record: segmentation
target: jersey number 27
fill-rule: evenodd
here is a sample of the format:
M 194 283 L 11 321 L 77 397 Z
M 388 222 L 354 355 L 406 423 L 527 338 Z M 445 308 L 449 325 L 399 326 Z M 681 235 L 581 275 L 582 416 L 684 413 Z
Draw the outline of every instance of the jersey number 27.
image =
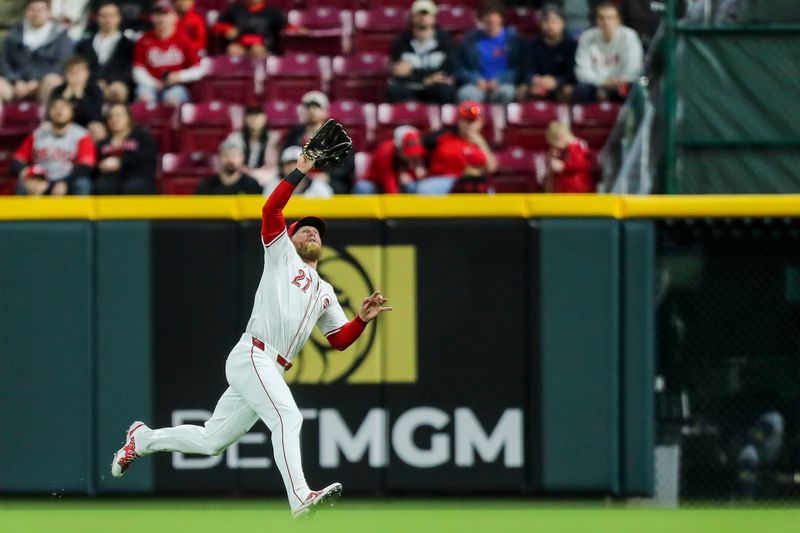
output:
M 291 283 L 302 289 L 301 290 L 305 293 L 311 285 L 312 279 L 310 275 L 306 277 L 306 272 L 302 269 L 300 269 L 297 276 L 296 275 L 293 279 Z M 302 280 L 306 280 L 304 284 L 301 285 Z

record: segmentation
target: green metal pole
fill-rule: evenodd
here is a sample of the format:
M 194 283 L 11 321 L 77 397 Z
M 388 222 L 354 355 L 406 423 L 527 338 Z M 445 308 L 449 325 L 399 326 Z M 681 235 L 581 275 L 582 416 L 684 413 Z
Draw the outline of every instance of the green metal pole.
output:
M 665 70 L 664 113 L 665 120 L 664 151 L 665 191 L 669 194 L 677 194 L 676 160 L 676 120 L 677 98 L 675 68 L 675 53 L 677 45 L 677 29 L 676 0 L 669 0 L 667 4 L 665 41 Z

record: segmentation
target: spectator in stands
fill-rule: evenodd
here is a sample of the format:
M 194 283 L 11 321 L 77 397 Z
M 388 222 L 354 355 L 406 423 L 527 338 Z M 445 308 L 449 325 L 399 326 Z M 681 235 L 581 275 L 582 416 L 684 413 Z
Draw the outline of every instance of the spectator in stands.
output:
M 559 7 L 554 4 L 546 4 L 541 11 L 541 33 L 534 38 L 526 54 L 527 60 L 527 83 L 523 85 L 523 89 L 520 99 L 549 99 L 564 102 L 569 101 L 574 90 L 575 78 L 574 71 L 577 42 L 565 33 L 563 15 Z
M 151 10 L 154 29 L 143 36 L 135 45 L 133 77 L 137 85 L 137 99 L 144 101 L 162 101 L 177 106 L 190 100 L 190 96 L 186 84 L 199 80 L 205 75 L 206 67 L 193 46 L 183 34 L 177 31 L 177 15 L 170 0 L 158 0 Z
M 82 37 L 87 25 L 88 17 L 88 8 L 89 0 L 51 0 L 51 11 L 53 19 L 65 28 L 70 39 L 74 42 L 79 41 Z
M 62 83 L 61 73 L 65 62 L 72 53 L 73 46 L 64 28 L 52 20 L 50 8 L 48 0 L 27 0 L 25 9 L 23 22 L 11 27 L 3 43 L 0 65 L 0 101 L 5 102 L 28 99 L 37 97 L 42 103 L 47 101 L 53 88 Z
M 152 29 L 149 16 L 151 8 L 155 0 L 113 0 L 119 6 L 121 17 L 121 28 L 123 32 L 132 31 L 130 32 L 142 33 Z M 106 0 L 90 0 L 90 13 L 97 13 L 100 5 L 106 2 Z M 87 26 L 90 32 L 94 32 L 96 28 L 91 20 Z
M 245 122 L 243 130 L 233 132 L 228 136 L 228 140 L 237 140 L 243 144 L 245 172 L 265 186 L 270 182 L 277 179 L 280 133 L 271 131 L 267 128 L 268 118 L 262 105 L 254 103 L 247 106 L 245 113 Z
M 629 91 L 630 83 L 637 79 L 642 69 L 643 54 L 641 42 L 635 31 L 630 28 L 622 26 L 618 8 L 612 2 L 604 2 L 597 7 L 597 27 L 589 29 L 581 35 L 576 54 L 576 76 L 578 83 L 575 92 L 575 99 L 580 102 L 589 102 L 597 100 L 624 100 Z
M 390 56 L 391 62 L 391 75 L 387 90 L 387 101 L 394 102 L 409 100 L 420 100 L 426 102 L 442 104 L 452 102 L 455 96 L 454 80 L 455 56 L 452 37 L 448 32 L 436 27 L 437 6 L 430 0 L 417 0 L 411 7 L 412 18 L 411 29 L 400 35 L 393 43 Z
M 516 87 L 521 75 L 522 60 L 521 51 L 521 41 L 515 28 L 504 26 L 505 7 L 500 0 L 483 0 L 478 9 L 478 14 L 482 27 L 467 34 L 460 50 L 460 66 L 457 77 L 462 84 L 457 94 L 458 101 L 488 101 L 494 103 L 507 104 L 514 98 Z
M 252 57 L 261 59 L 272 53 L 281 53 L 280 40 L 280 32 L 286 24 L 286 19 L 282 11 L 262 0 L 245 0 L 229 7 L 219 18 L 213 29 L 214 33 L 221 36 L 225 42 L 228 55 L 241 55 L 248 54 Z
M 370 166 L 364 179 L 356 181 L 353 192 L 357 194 L 370 194 L 381 193 L 385 194 L 410 193 L 416 192 L 418 180 L 424 178 L 426 174 L 424 163 L 425 150 L 423 146 L 420 132 L 412 126 L 404 125 L 394 129 L 393 138 L 384 141 L 378 145 L 371 155 Z
M 262 194 L 262 186 L 252 177 L 243 172 L 244 160 L 243 143 L 239 140 L 226 140 L 219 147 L 219 169 L 216 175 L 206 178 L 198 184 L 194 194 L 203 195 L 213 195 Z
M 565 124 L 553 121 L 549 126 L 545 137 L 551 149 L 548 155 L 548 171 L 545 186 L 546 192 L 565 193 L 591 193 L 596 191 L 596 184 L 591 172 L 593 165 L 593 157 L 585 141 L 576 138 Z
M 326 95 L 319 91 L 310 91 L 302 97 L 303 113 L 303 123 L 296 126 L 287 131 L 284 140 L 283 149 L 290 146 L 303 146 L 310 136 L 329 119 L 329 101 Z M 330 184 L 336 194 L 347 194 L 351 191 L 355 169 L 354 155 L 352 153 L 343 159 L 340 165 L 311 170 L 314 178 Z
M 104 99 L 110 102 L 125 102 L 129 100 L 130 89 L 133 85 L 132 73 L 132 66 L 134 43 L 120 32 L 121 15 L 119 6 L 115 2 L 108 0 L 104 0 L 98 7 L 96 18 L 98 26 L 98 30 L 95 34 L 80 41 L 75 52 L 88 60 L 92 76 L 104 92 Z
M 178 25 L 178 30 L 184 33 L 195 48 L 199 55 L 205 55 L 205 51 L 207 42 L 207 33 L 205 21 L 202 16 L 195 11 L 195 0 L 175 0 L 175 7 L 179 16 Z
M 158 152 L 156 141 L 146 128 L 137 127 L 127 104 L 117 103 L 111 105 L 107 111 L 106 122 L 109 134 L 107 138 L 98 143 L 97 150 L 98 161 L 95 175 L 93 193 L 99 195 L 136 194 L 156 194 L 156 173 Z
M 496 169 L 496 160 L 487 141 L 482 135 L 483 119 L 480 105 L 474 101 L 467 101 L 460 103 L 457 110 L 458 118 L 456 127 L 431 134 L 424 141 L 429 153 L 428 177 L 418 183 L 417 190 L 418 194 L 445 194 L 451 191 L 456 181 L 464 175 L 468 167 L 478 167 L 489 173 Z
M 73 122 L 73 106 L 67 99 L 60 97 L 50 99 L 46 113 L 46 121 L 29 135 L 15 153 L 11 166 L 12 172 L 19 177 L 18 194 L 38 196 L 43 195 L 63 196 L 67 194 L 78 195 L 88 195 L 91 191 L 91 174 L 96 161 L 95 146 L 87 130 Z
M 265 194 L 269 195 L 277 186 L 281 179 L 285 178 L 295 167 L 302 150 L 301 146 L 289 146 L 282 151 L 280 158 L 280 175 L 270 180 L 264 190 Z M 307 198 L 329 198 L 333 196 L 334 192 L 330 185 L 322 180 L 316 179 L 314 174 L 310 175 L 297 186 L 293 192 L 296 195 L 301 195 Z
M 76 55 L 68 59 L 65 65 L 64 72 L 65 82 L 54 89 L 51 97 L 61 97 L 70 101 L 73 105 L 74 115 L 73 122 L 88 129 L 95 140 L 104 137 L 105 129 L 102 123 L 103 94 L 101 89 L 90 77 L 89 64 L 85 58 Z

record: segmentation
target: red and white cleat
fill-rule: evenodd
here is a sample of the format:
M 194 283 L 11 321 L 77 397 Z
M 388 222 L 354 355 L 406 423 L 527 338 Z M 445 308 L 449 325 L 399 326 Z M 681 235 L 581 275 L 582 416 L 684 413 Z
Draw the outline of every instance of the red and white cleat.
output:
M 147 429 L 147 427 L 142 421 L 135 421 L 128 429 L 126 435 L 126 440 L 124 446 L 117 451 L 111 464 L 111 475 L 116 478 L 122 477 L 133 461 L 140 456 L 136 451 L 136 447 L 134 433 L 138 430 L 143 427 Z
M 333 507 L 342 494 L 342 485 L 339 483 L 334 483 L 319 491 L 311 491 L 303 504 L 293 512 L 293 518 L 308 517 L 325 504 L 327 504 Z

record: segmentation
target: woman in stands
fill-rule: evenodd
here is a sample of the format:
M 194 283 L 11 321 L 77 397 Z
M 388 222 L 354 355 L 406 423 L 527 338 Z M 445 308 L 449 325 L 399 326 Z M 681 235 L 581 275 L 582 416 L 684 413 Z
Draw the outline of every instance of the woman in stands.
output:
M 137 127 L 134 122 L 129 107 L 125 104 L 118 103 L 112 105 L 108 110 L 106 118 L 108 137 L 99 143 L 97 149 L 97 164 L 93 192 L 97 195 L 135 194 L 154 194 L 156 190 L 156 175 L 157 145 L 151 134 L 146 129 Z
M 244 150 L 246 173 L 255 179 L 263 186 L 273 181 L 277 182 L 282 177 L 278 175 L 278 161 L 279 157 L 278 144 L 280 136 L 278 132 L 271 131 L 267 128 L 268 118 L 263 107 L 256 102 L 246 107 L 244 128 L 240 131 L 234 131 L 228 136 L 228 140 L 236 140 L 242 143 Z

